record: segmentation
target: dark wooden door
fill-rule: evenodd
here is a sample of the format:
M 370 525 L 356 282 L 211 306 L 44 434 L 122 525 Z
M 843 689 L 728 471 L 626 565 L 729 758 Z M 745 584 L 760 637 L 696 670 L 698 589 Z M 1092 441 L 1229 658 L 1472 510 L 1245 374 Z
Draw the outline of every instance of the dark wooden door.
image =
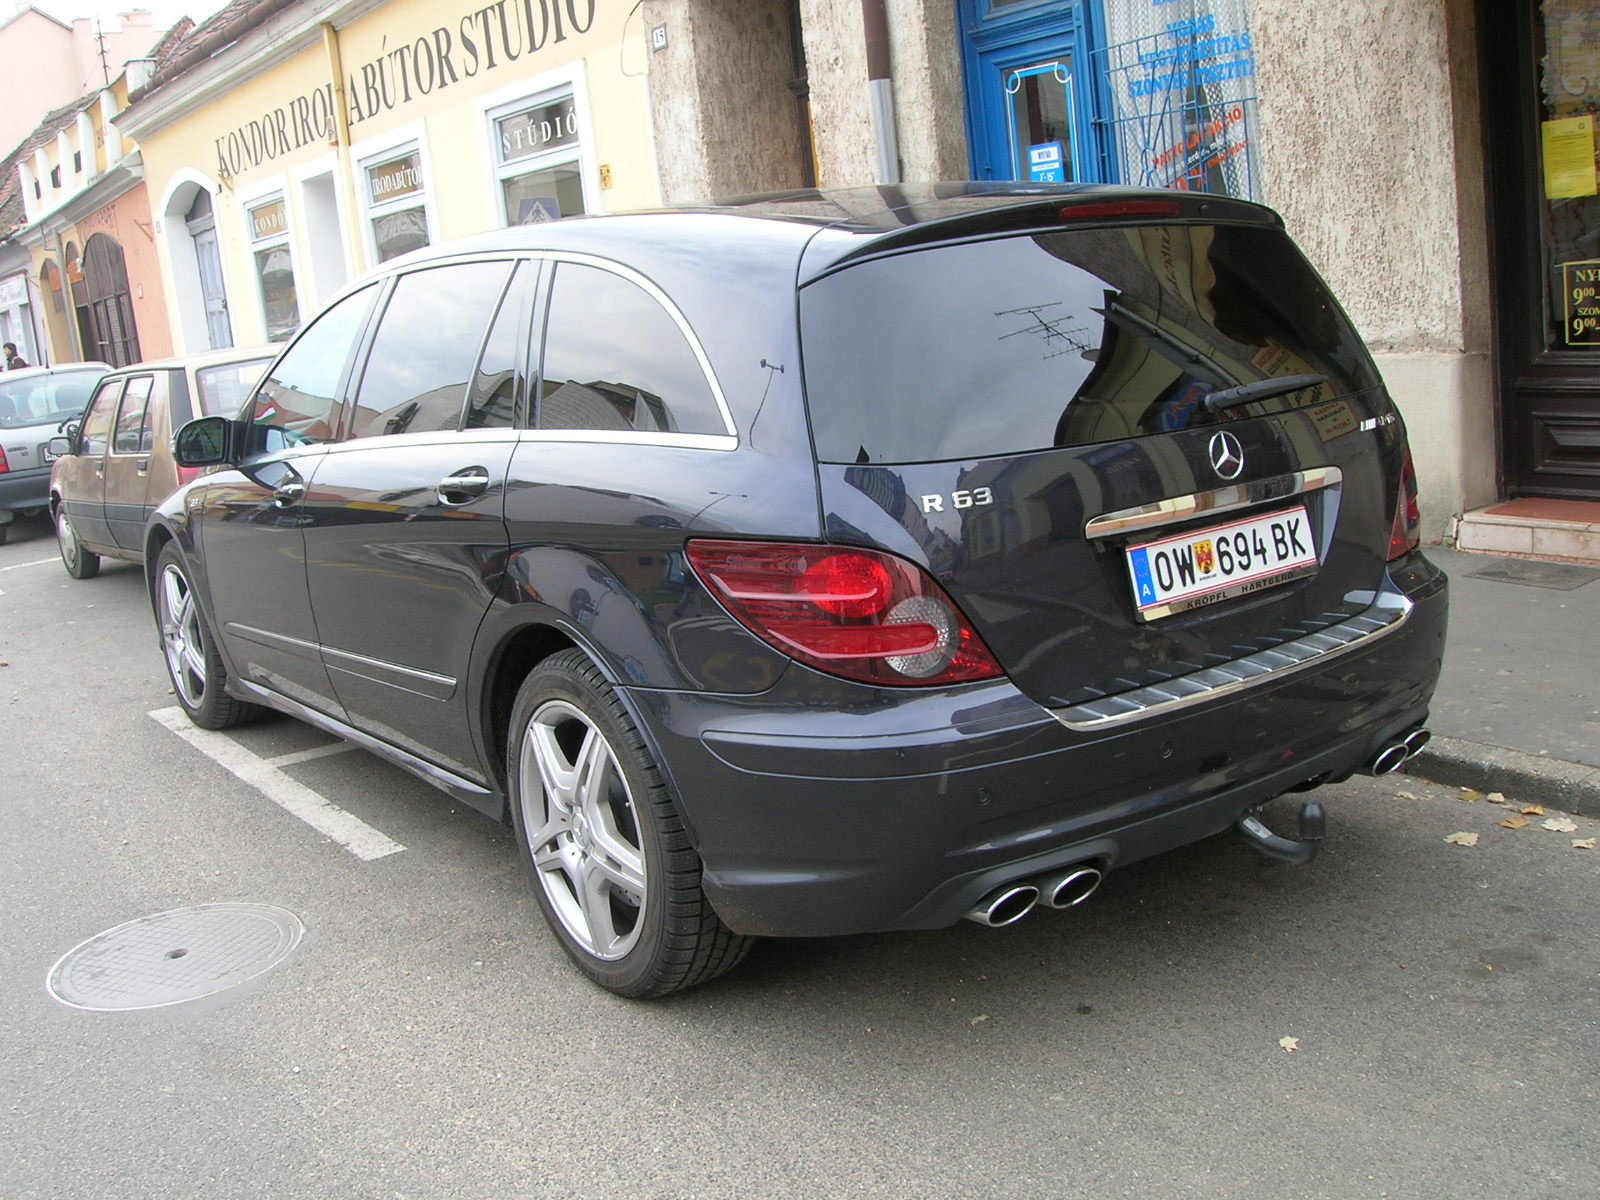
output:
M 1485 103 L 1486 167 L 1489 185 L 1496 365 L 1502 424 L 1504 489 L 1511 495 L 1600 499 L 1600 197 L 1597 186 L 1595 129 L 1600 125 L 1600 77 L 1595 46 L 1600 45 L 1600 9 L 1590 0 L 1480 0 L 1478 15 Z

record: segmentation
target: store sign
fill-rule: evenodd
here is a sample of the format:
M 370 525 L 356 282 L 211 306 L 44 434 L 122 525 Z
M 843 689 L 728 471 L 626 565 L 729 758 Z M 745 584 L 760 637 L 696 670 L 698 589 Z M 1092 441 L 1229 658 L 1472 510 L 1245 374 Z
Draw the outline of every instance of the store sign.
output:
M 1212 192 L 1260 199 L 1259 172 L 1254 136 L 1257 101 L 1255 93 L 1256 60 L 1247 0 L 1105 0 L 1108 47 L 1098 54 L 1113 95 L 1113 129 L 1130 184 Z
M 476 7 L 428 31 L 387 31 L 379 42 L 379 54 L 348 72 L 345 90 L 348 120 L 350 127 L 440 90 L 517 62 L 592 31 L 601 0 L 500 0 Z M 275 107 L 214 139 L 219 177 L 229 178 L 316 143 L 336 138 L 333 87 L 325 84 Z M 605 0 L 615 10 L 622 0 Z M 524 72 L 541 68 L 524 63 Z
M 25 274 L 18 274 L 0 281 L 0 309 L 9 309 L 20 307 L 28 302 L 27 278 Z
M 1569 346 L 1600 347 L 1600 260 L 1560 263 L 1566 305 L 1565 318 L 1565 344 Z
M 250 210 L 252 240 L 261 241 L 281 236 L 287 233 L 286 209 L 284 200 L 280 199 Z
M 422 190 L 422 178 L 420 168 L 420 155 L 415 152 L 368 169 L 371 203 L 375 206 L 418 193 Z
M 502 162 L 511 162 L 563 146 L 576 144 L 578 138 L 577 121 L 573 99 L 569 96 L 555 102 L 524 110 L 496 121 Z

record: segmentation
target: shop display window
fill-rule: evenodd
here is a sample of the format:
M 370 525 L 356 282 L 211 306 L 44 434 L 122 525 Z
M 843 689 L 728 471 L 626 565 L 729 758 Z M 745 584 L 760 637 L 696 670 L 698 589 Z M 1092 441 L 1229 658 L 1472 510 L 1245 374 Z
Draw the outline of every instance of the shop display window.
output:
M 260 290 L 266 338 L 269 342 L 287 341 L 299 327 L 299 314 L 289 235 L 287 210 L 284 198 L 280 195 L 246 209 L 253 255 Z

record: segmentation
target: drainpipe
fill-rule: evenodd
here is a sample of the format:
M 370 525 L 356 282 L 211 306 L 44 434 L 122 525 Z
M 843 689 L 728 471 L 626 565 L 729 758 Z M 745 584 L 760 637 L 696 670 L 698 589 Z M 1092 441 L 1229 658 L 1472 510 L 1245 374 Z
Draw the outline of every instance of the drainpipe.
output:
M 869 84 L 869 92 L 876 144 L 879 185 L 893 185 L 901 183 L 896 133 L 888 27 L 884 0 L 862 0 Z
M 342 58 L 337 33 L 331 22 L 321 22 L 320 26 L 332 81 L 341 206 L 345 214 L 345 240 L 350 249 L 353 279 L 367 270 L 366 242 L 359 223 L 356 201 L 355 182 L 350 152 L 350 130 Z

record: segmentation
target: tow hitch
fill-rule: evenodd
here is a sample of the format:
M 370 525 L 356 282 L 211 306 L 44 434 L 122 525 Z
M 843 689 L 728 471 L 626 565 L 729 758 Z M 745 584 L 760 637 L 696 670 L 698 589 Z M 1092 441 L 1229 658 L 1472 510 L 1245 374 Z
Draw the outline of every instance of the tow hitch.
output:
M 1257 810 L 1251 810 L 1242 815 L 1235 827 L 1254 848 L 1269 857 L 1297 865 L 1309 863 L 1317 854 L 1325 832 L 1325 816 L 1323 806 L 1317 801 L 1307 801 L 1302 806 L 1298 821 L 1300 841 L 1295 841 L 1275 834 L 1265 826 L 1256 814 Z

